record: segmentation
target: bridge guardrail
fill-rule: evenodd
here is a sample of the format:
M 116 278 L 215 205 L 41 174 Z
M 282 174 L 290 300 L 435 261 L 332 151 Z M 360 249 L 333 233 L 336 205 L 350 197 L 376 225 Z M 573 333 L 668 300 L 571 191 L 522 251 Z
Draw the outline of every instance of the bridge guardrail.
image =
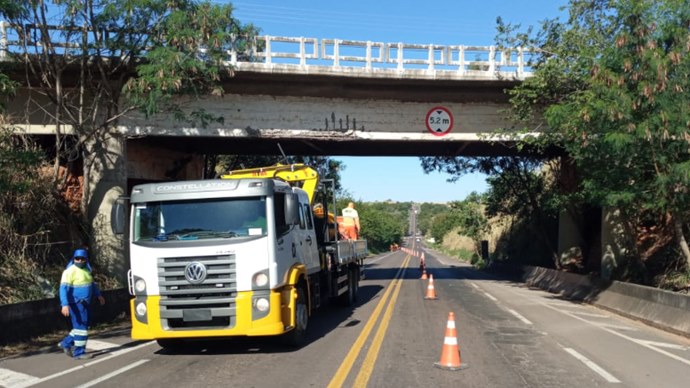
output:
M 241 50 L 232 41 L 227 52 L 227 63 L 234 66 L 239 70 L 249 70 L 263 72 L 274 72 L 278 67 L 285 72 L 304 73 L 324 72 L 331 75 L 335 74 L 357 76 L 391 75 L 396 77 L 425 78 L 500 80 L 506 79 L 522 80 L 532 75 L 529 64 L 536 51 L 520 47 L 507 49 L 502 49 L 495 46 L 478 46 L 396 43 L 302 37 L 292 37 L 263 35 L 255 37 L 254 42 L 249 48 Z M 8 60 L 10 53 L 17 52 L 26 44 L 34 46 L 37 54 L 42 49 L 35 36 L 43 30 L 50 34 L 58 53 L 67 53 L 75 49 L 81 50 L 83 44 L 94 44 L 91 35 L 98 34 L 104 42 L 108 41 L 111 31 L 75 27 L 26 25 L 19 27 L 0 21 L 0 60 Z M 120 56 L 113 52 L 113 56 Z

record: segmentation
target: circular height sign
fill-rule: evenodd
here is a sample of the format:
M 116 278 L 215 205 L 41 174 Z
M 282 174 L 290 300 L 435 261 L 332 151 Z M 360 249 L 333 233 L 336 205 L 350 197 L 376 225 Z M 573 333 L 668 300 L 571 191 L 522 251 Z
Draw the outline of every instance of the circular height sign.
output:
M 453 127 L 454 121 L 453 117 L 449 109 L 441 106 L 437 106 L 429 110 L 426 116 L 426 124 L 427 130 L 436 136 L 443 136 L 449 133 Z

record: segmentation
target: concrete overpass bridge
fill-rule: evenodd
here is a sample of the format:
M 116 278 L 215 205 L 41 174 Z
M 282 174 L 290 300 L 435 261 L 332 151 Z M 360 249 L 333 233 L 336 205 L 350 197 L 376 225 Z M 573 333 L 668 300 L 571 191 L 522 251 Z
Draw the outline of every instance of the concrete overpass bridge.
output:
M 288 155 L 389 155 L 410 156 L 511 154 L 515 152 L 510 141 L 486 138 L 497 129 L 511 127 L 501 112 L 508 107 L 505 91 L 531 75 L 527 63 L 532 53 L 522 49 L 500 51 L 491 46 L 435 45 L 288 37 L 259 36 L 250 52 L 228 51 L 227 64 L 234 68 L 234 76 L 224 84 L 225 96 L 183 101 L 186 108 L 203 107 L 207 112 L 224 117 L 223 123 L 192 127 L 162 116 L 146 119 L 133 113 L 120 119 L 118 130 L 129 142 L 188 153 L 276 154 L 278 141 Z M 53 117 L 21 104 L 27 100 L 46 106 L 51 104 L 31 89 L 24 89 L 12 107 L 15 112 L 31 111 L 22 125 L 25 132 L 33 134 L 54 134 Z M 20 49 L 20 35 L 9 25 L 3 23 L 0 35 L 0 60 L 11 60 L 11 53 Z M 66 42 L 62 50 L 69 50 L 71 46 Z
M 263 36 L 257 38 L 264 50 L 248 53 L 228 52 L 228 64 L 234 67 L 234 76 L 224 84 L 225 95 L 180 101 L 186 108 L 203 107 L 206 111 L 223 117 L 224 121 L 204 126 L 191 126 L 164 116 L 147 118 L 135 113 L 122 117 L 109 141 L 87 156 L 93 164 L 85 177 L 89 217 L 92 221 L 94 243 L 105 256 L 120 257 L 126 246 L 110 234 L 109 222 L 112 203 L 134 182 L 201 178 L 204 154 L 279 154 L 281 149 L 289 155 L 414 156 L 458 156 L 513 155 L 517 153 L 512 141 L 494 137 L 495 129 L 511 127 L 502 111 L 509 107 L 506 91 L 531 75 L 527 62 L 531 53 L 521 49 L 500 52 L 493 46 L 472 47 L 459 45 L 448 46 Z M 17 127 L 20 131 L 37 136 L 54 136 L 56 127 L 46 99 L 36 90 L 24 86 L 10 105 L 10 112 L 25 118 Z M 3 24 L 0 33 L 0 60 L 9 61 L 18 44 L 16 35 Z M 113 261 L 111 272 L 125 274 L 126 263 Z M 572 238 L 563 237 L 560 245 L 567 247 Z
M 238 53 L 230 53 L 229 63 L 235 68 L 234 77 L 226 84 L 224 97 L 189 102 L 224 117 L 223 125 L 204 128 L 189 128 L 168 120 L 143 120 L 134 116 L 122 121 L 122 131 L 129 135 L 144 135 L 157 144 L 176 147 L 174 136 L 185 134 L 185 150 L 202 149 L 220 153 L 239 153 L 246 152 L 275 154 L 278 140 L 288 154 L 324 155 L 487 155 L 513 152 L 510 142 L 488 142 L 484 136 L 499 128 L 511 127 L 500 112 L 508 107 L 505 90 L 531 75 L 525 64 L 530 53 L 519 50 L 499 52 L 492 46 L 475 47 L 428 45 L 264 36 L 259 38 L 266 50 L 250 54 L 251 60 L 238 60 Z

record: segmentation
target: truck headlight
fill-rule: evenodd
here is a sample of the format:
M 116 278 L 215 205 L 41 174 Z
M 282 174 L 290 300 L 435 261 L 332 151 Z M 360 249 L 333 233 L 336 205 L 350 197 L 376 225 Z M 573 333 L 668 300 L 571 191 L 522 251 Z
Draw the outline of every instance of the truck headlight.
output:
M 268 275 L 262 272 L 261 272 L 254 275 L 253 283 L 258 287 L 263 287 L 267 285 L 268 283 Z
M 137 278 L 134 285 L 135 289 L 135 290 L 138 294 L 142 294 L 145 292 L 146 288 L 146 284 L 144 280 L 140 278 L 138 280 Z
M 269 307 L 269 303 L 268 299 L 262 297 L 255 300 L 255 307 L 258 311 L 263 312 L 264 312 L 268 311 Z
M 147 308 L 145 303 L 141 302 L 143 303 L 138 303 L 136 306 L 136 311 L 137 315 L 141 316 L 145 316 L 147 312 Z

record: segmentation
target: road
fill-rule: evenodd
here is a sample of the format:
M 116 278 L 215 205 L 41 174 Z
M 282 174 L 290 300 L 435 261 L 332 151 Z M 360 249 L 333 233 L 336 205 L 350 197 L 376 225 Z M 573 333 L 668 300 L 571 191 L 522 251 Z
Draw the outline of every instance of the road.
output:
M 690 373 L 690 340 L 649 327 L 588 305 L 562 300 L 557 296 L 475 270 L 467 265 L 431 251 L 423 250 L 437 299 L 424 299 L 430 295 L 429 280 L 421 279 L 418 257 L 402 251 L 387 253 L 367 260 L 366 277 L 361 283 L 358 304 L 353 308 L 328 307 L 311 318 L 307 345 L 299 349 L 284 348 L 272 338 L 230 340 L 197 344 L 176 352 L 160 348 L 155 342 L 132 342 L 125 328 L 89 339 L 89 351 L 96 356 L 89 361 L 73 361 L 57 350 L 27 354 L 0 361 L 0 385 L 7 387 L 202 387 L 228 385 L 247 387 L 391 387 L 685 387 Z M 455 317 L 459 354 L 464 370 L 447 370 L 435 367 L 444 349 L 444 339 L 451 311 Z

